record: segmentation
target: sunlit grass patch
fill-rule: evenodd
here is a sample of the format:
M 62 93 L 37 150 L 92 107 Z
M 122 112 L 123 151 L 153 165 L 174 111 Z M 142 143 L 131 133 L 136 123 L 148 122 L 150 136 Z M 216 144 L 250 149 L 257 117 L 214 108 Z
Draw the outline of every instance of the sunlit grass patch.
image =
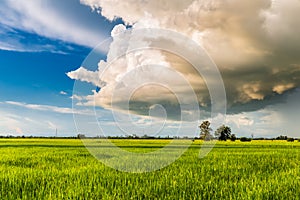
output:
M 300 195 L 300 172 L 299 168 L 300 154 L 300 142 L 291 143 L 284 141 L 253 141 L 245 143 L 237 141 L 218 142 L 209 154 L 202 159 L 198 159 L 202 141 L 195 140 L 190 147 L 177 161 L 166 167 L 154 172 L 138 174 L 121 172 L 106 166 L 92 156 L 85 147 L 81 140 L 69 139 L 1 139 L 0 143 L 0 199 L 297 199 Z M 137 152 L 145 152 L 149 147 L 161 148 L 169 144 L 169 140 L 114 140 L 113 142 L 119 146 L 127 147 Z

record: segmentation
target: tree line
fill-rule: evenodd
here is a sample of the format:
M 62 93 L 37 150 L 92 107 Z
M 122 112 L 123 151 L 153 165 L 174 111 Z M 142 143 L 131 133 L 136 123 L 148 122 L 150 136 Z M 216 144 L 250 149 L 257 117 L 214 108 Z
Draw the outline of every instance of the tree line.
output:
M 215 139 L 217 139 L 221 141 L 225 141 L 229 140 L 234 141 L 238 139 L 234 133 L 233 135 L 230 127 L 225 125 L 221 125 L 214 133 L 214 136 L 211 132 L 213 131 L 211 127 L 210 128 L 211 123 L 208 121 L 204 121 L 200 124 L 199 129 L 200 127 L 200 139 L 206 140 L 207 141 Z M 253 140 L 286 140 L 289 142 L 293 142 L 297 139 L 293 138 L 289 138 L 291 137 L 281 135 L 275 138 L 254 138 L 253 133 L 251 138 L 243 137 L 239 138 L 240 141 L 245 142 L 249 142 Z M 300 139 L 297 140 L 300 142 Z
M 273 138 L 254 138 L 253 133 L 251 138 L 244 137 L 238 138 L 234 133 L 233 135 L 230 127 L 225 125 L 221 125 L 212 135 L 212 131 L 211 124 L 209 121 L 204 121 L 199 125 L 200 131 L 200 137 L 198 138 L 193 137 L 193 138 L 186 136 L 163 136 L 165 137 L 160 136 L 156 137 L 147 135 L 139 136 L 135 134 L 126 136 L 102 136 L 88 137 L 87 138 L 85 134 L 77 134 L 77 136 L 72 136 L 66 137 L 62 136 L 58 137 L 50 136 L 23 136 L 25 135 L 20 136 L 6 135 L 7 136 L 1 135 L 0 134 L 0 138 L 34 138 L 61 139 L 82 139 L 86 138 L 103 139 L 200 139 L 208 141 L 211 140 L 217 139 L 221 141 L 226 141 L 228 140 L 235 141 L 238 139 L 243 142 L 248 142 L 252 140 L 286 140 L 289 142 L 293 142 L 298 139 L 288 137 L 283 135 Z M 300 142 L 300 139 L 297 140 Z
M 235 134 L 232 134 L 231 130 L 232 129 L 228 126 L 223 125 L 218 128 L 214 133 L 214 135 L 211 134 L 212 130 L 211 126 L 210 128 L 211 123 L 208 121 L 203 121 L 199 127 L 200 129 L 200 139 L 202 139 L 207 141 L 218 138 L 217 139 L 221 140 L 219 141 L 224 141 L 228 140 L 235 141 L 237 138 Z

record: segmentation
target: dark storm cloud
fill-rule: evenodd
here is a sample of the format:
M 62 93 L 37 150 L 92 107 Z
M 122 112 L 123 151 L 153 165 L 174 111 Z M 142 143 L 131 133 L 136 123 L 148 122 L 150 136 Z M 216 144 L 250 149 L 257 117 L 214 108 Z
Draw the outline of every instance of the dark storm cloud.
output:
M 294 0 L 280 0 L 276 1 L 266 0 L 245 1 L 235 0 L 224 1 L 218 0 L 205 1 L 201 0 L 181 1 L 154 1 L 148 2 L 142 1 L 121 1 L 113 5 L 109 1 L 101 0 L 83 0 L 81 1 L 95 9 L 100 9 L 102 15 L 109 19 L 122 18 L 125 24 L 133 25 L 132 33 L 141 28 L 159 28 L 171 30 L 185 35 L 204 47 L 221 72 L 226 90 L 228 109 L 228 113 L 237 113 L 253 111 L 284 101 L 286 94 L 300 87 L 300 28 L 299 24 L 300 12 L 300 1 Z M 142 51 L 138 53 L 128 54 L 112 65 L 104 80 L 106 85 L 95 95 L 100 106 L 108 106 L 104 102 L 111 97 L 115 84 L 130 71 L 135 69 L 139 66 L 156 63 L 161 63 L 181 73 L 189 82 L 197 94 L 199 105 L 205 110 L 210 110 L 210 94 L 207 90 L 206 84 L 210 77 L 201 77 L 183 57 L 164 52 L 150 51 Z M 139 112 L 137 108 L 149 108 L 150 104 L 162 103 L 169 110 L 176 110 L 178 106 L 173 107 L 174 101 L 164 92 L 155 89 L 157 99 L 153 101 L 144 100 L 142 95 L 135 101 L 136 105 L 131 104 L 131 111 L 143 115 L 148 113 L 143 109 Z M 113 55 L 121 49 L 128 49 L 137 41 L 131 39 L 132 35 L 128 34 L 122 39 L 116 37 L 110 48 L 107 61 L 99 62 L 99 72 L 112 61 Z M 184 87 L 167 73 L 161 75 L 180 90 L 180 94 L 184 94 Z M 125 30 L 126 26 L 118 25 L 112 32 L 113 37 Z M 153 43 L 165 42 L 163 38 L 155 38 Z M 136 78 L 132 78 L 126 83 L 130 85 L 135 84 Z M 71 78 L 80 77 L 75 71 L 70 73 Z M 154 91 L 145 89 L 143 94 L 147 94 Z M 151 46 L 146 40 L 142 40 L 146 45 Z M 119 98 L 120 103 L 127 100 Z M 151 79 L 151 72 L 148 77 L 144 77 Z M 179 113 L 174 111 L 172 114 Z

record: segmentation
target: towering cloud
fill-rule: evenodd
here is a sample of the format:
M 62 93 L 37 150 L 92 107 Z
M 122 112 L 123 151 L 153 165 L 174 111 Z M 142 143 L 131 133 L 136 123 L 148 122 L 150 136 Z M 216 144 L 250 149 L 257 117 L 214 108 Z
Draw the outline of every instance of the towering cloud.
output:
M 159 64 L 179 72 L 187 79 L 196 92 L 199 103 L 204 107 L 208 106 L 210 101 L 209 94 L 206 88 L 205 82 L 200 75 L 195 72 L 191 64 L 178 55 L 157 50 L 142 50 L 138 52 L 129 52 L 134 41 L 130 33 L 143 28 L 160 28 L 175 31 L 185 35 L 204 47 L 221 72 L 224 82 L 228 99 L 229 111 L 234 112 L 240 112 L 259 109 L 275 102 L 287 92 L 300 86 L 300 40 L 299 36 L 300 32 L 299 22 L 300 12 L 300 0 L 256 0 L 252 1 L 228 0 L 171 0 L 150 1 L 140 0 L 81 0 L 82 3 L 88 5 L 110 20 L 121 18 L 126 25 L 132 26 L 132 30 L 122 38 L 116 36 L 127 28 L 123 25 L 116 26 L 112 32 L 113 40 L 106 61 L 100 61 L 98 71 L 93 73 L 82 68 L 68 74 L 71 78 L 90 82 L 102 88 L 99 93 L 95 91 L 96 103 L 104 107 L 109 107 L 109 100 L 113 93 L 113 89 L 123 77 L 138 66 Z M 171 106 L 174 98 L 169 90 L 156 88 L 156 94 L 144 99 L 142 104 L 137 105 L 141 106 L 154 99 L 158 102 L 166 102 Z M 167 79 L 182 92 L 187 89 L 173 77 L 162 73 L 159 77 Z M 136 94 L 136 102 L 142 103 L 137 96 L 143 96 L 152 92 L 154 87 L 145 87 L 142 92 Z M 128 50 L 128 54 L 113 62 L 120 49 Z M 85 103 L 89 104 L 95 99 L 90 95 Z M 164 42 L 164 38 L 156 38 L 153 42 Z M 134 85 L 135 79 L 131 79 L 126 83 Z M 108 63 L 110 66 L 104 74 L 103 71 Z M 95 80 L 95 73 L 98 73 L 99 81 Z M 149 72 L 149 79 L 155 80 Z M 144 40 L 145 45 L 152 46 Z

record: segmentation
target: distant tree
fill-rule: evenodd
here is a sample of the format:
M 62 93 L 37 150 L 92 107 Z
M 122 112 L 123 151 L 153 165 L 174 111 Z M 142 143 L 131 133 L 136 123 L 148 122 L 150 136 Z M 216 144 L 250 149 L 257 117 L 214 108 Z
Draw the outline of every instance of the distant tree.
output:
M 276 140 L 287 140 L 289 138 L 286 136 L 281 135 L 277 137 Z
M 150 137 L 146 134 L 145 134 L 141 137 L 144 139 L 146 139 Z
M 251 138 L 242 137 L 241 139 L 240 137 L 240 141 L 243 142 L 251 142 Z
M 213 130 L 210 127 L 210 122 L 208 121 L 203 121 L 199 127 L 200 129 L 200 138 L 206 140 L 210 140 L 214 137 L 209 133 Z
M 287 141 L 290 142 L 294 142 L 296 140 L 293 138 L 288 138 Z
M 231 128 L 227 126 L 223 125 L 221 126 L 215 131 L 215 135 L 217 136 L 219 140 L 223 141 L 227 141 L 225 140 L 230 139 L 231 135 Z
M 236 141 L 236 139 L 237 139 L 235 134 L 232 134 L 230 138 L 231 141 Z
M 87 137 L 83 134 L 78 134 L 77 137 L 79 139 L 83 139 Z

